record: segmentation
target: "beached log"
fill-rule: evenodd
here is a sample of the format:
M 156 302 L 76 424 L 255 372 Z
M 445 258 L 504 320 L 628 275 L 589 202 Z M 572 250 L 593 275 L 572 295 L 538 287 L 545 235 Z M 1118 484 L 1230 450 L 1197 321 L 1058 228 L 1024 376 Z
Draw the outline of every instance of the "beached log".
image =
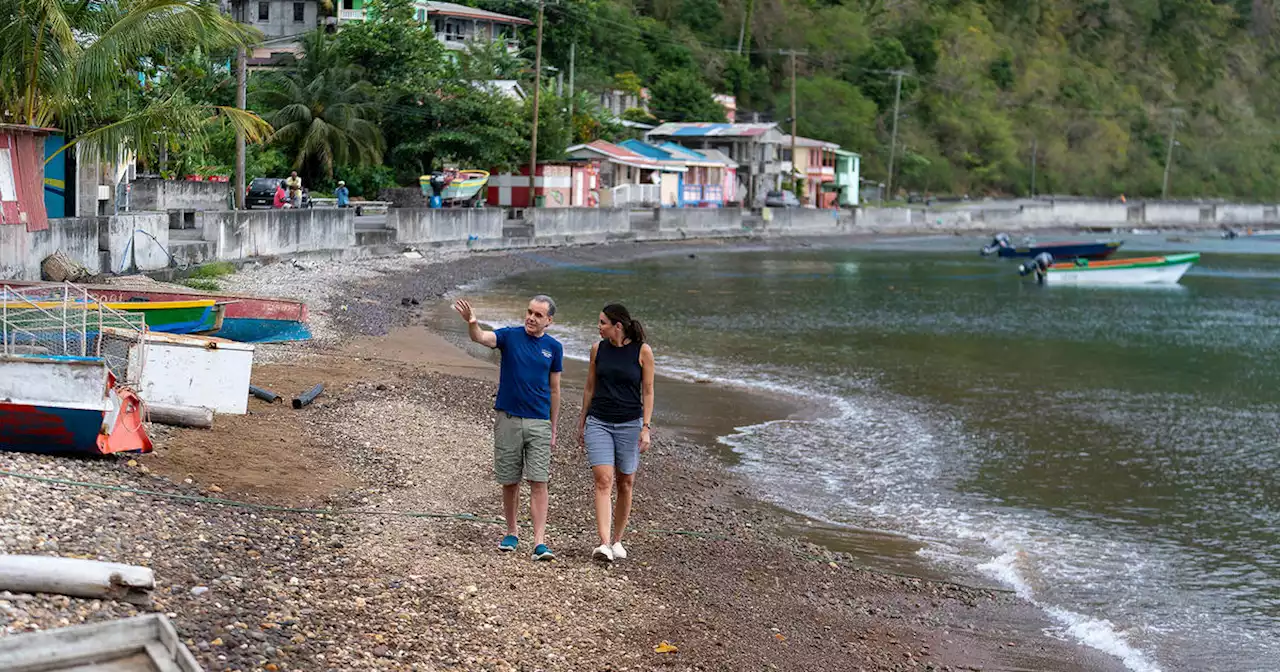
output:
M 150 422 L 175 426 L 210 429 L 213 425 L 214 413 L 210 409 L 202 407 L 147 403 L 146 408 Z
M 0 590 L 22 593 L 46 593 L 97 599 L 113 599 L 146 606 L 151 600 L 150 591 L 156 586 L 152 569 L 138 566 L 79 559 L 40 556 L 0 555 Z

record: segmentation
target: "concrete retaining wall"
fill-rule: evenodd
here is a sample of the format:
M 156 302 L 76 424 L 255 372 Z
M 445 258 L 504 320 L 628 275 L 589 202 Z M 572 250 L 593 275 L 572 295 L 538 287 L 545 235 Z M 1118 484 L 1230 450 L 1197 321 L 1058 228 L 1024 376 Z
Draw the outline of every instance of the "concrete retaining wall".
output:
M 671 233 L 687 235 L 711 235 L 740 234 L 744 233 L 744 211 L 740 208 L 708 208 L 688 209 L 662 208 L 657 210 L 658 229 L 660 233 Z
M 341 249 L 355 246 L 354 210 L 347 209 L 283 209 L 270 210 L 203 212 L 197 216 L 197 227 L 202 229 L 204 239 L 215 243 L 215 256 L 221 260 L 229 260 L 323 250 Z
M 618 208 L 597 208 L 589 209 L 567 208 L 526 209 L 524 221 L 534 226 L 534 235 L 538 240 L 546 237 L 567 242 L 597 242 L 605 240 L 611 235 L 628 233 L 632 230 L 630 210 Z
M 229 183 L 180 181 L 149 178 L 134 181 L 131 186 L 130 207 L 135 210 L 154 211 L 185 210 L 224 210 L 228 208 L 231 187 Z
M 396 242 L 411 244 L 440 244 L 449 243 L 472 244 L 479 242 L 502 241 L 506 210 L 493 208 L 472 208 L 408 209 L 388 209 L 385 227 L 396 231 Z
M 0 225 L 0 279 L 41 280 L 40 264 L 47 257 L 60 250 L 95 274 L 103 271 L 99 251 L 99 223 L 104 218 L 86 217 L 53 219 L 49 220 L 49 229 L 37 232 L 27 232 L 25 226 L 13 225 Z
M 115 273 L 158 270 L 169 266 L 169 216 L 164 213 L 148 213 L 99 218 L 97 249 L 108 253 L 108 268 L 102 270 Z
M 833 210 L 822 210 L 798 208 L 768 210 L 770 218 L 765 220 L 764 231 L 783 235 L 790 234 L 810 233 L 814 234 L 834 233 L 843 229 L 852 218 L 850 213 Z
M 1215 205 L 1175 204 L 1147 203 L 1144 208 L 1143 222 L 1148 225 L 1159 226 L 1198 226 L 1203 225 L 1210 226 L 1215 224 Z

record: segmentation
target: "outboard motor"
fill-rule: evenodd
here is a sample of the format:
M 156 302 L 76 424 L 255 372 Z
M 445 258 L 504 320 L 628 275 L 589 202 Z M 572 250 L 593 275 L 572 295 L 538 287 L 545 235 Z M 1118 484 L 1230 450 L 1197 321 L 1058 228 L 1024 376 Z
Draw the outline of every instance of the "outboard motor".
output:
M 1013 247 L 1006 233 L 999 233 L 994 236 L 991 244 L 982 248 L 981 253 L 984 256 L 990 255 L 1000 249 Z
M 1034 272 L 1037 276 L 1038 280 L 1043 281 L 1044 276 L 1048 269 L 1054 262 L 1052 255 L 1047 252 L 1042 252 L 1030 261 L 1024 263 L 1019 266 L 1019 275 L 1024 276 Z

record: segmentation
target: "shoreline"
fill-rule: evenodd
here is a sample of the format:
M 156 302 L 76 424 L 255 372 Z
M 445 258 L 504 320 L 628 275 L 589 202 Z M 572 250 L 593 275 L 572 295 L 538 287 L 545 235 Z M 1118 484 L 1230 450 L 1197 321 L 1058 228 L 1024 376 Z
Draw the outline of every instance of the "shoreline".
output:
M 724 476 L 743 486 L 735 498 L 745 507 L 763 514 L 780 532 L 781 542 L 856 564 L 859 568 L 912 580 L 924 580 L 1011 596 L 1017 592 L 974 570 L 945 569 L 915 555 L 925 544 L 892 531 L 856 528 L 819 520 L 789 509 L 751 491 L 741 475 L 731 471 L 736 453 L 716 440 L 742 426 L 784 419 L 802 411 L 802 400 L 770 398 L 758 390 L 710 381 L 691 382 L 658 373 L 661 388 L 667 390 L 673 385 L 702 392 L 710 389 L 720 405 L 729 408 L 747 406 L 746 420 L 712 427 L 707 423 L 675 429 L 682 439 L 694 443 Z M 661 256 L 720 251 L 755 251 L 771 249 L 818 249 L 889 243 L 904 236 L 874 235 L 797 237 L 788 240 L 692 241 L 673 243 L 631 243 L 539 250 L 518 255 L 537 259 L 535 265 L 512 270 L 497 261 L 498 271 L 487 274 L 472 263 L 466 271 L 473 279 L 437 296 L 442 299 L 463 295 L 460 288 L 475 288 L 483 295 L 486 282 L 535 270 L 605 266 Z M 1016 597 L 1019 603 L 1034 611 L 1035 617 L 1019 616 L 1024 622 L 1022 637 L 1050 639 L 1044 632 L 1062 628 L 1028 601 Z M 426 327 L 459 347 L 469 347 L 463 330 L 447 328 L 455 321 L 449 310 L 442 322 L 426 318 Z M 573 363 L 566 362 L 566 399 L 571 402 L 582 389 L 572 374 L 585 375 L 585 364 L 575 373 Z M 1124 669 L 1118 658 L 1070 640 L 1065 644 L 1103 658 L 1103 669 Z M 410 321 L 422 321 L 428 306 L 411 311 Z M 677 403 L 665 408 L 661 398 L 654 418 L 683 404 Z M 708 404 L 704 394 L 699 403 Z M 495 253 L 502 258 L 512 253 Z
M 589 561 L 592 527 L 585 463 L 576 451 L 560 447 L 552 481 L 551 543 L 561 559 L 547 565 L 491 552 L 497 531 L 482 520 L 403 517 L 396 512 L 469 513 L 486 520 L 499 514 L 499 499 L 488 475 L 494 366 L 416 323 L 425 309 L 460 285 L 546 266 L 545 262 L 600 263 L 656 254 L 779 246 L 755 241 L 629 244 L 518 253 L 444 255 L 417 264 L 395 260 L 344 269 L 345 278 L 323 280 L 331 266 L 249 273 L 228 282 L 280 290 L 285 276 L 332 327 L 331 337 L 312 343 L 262 347 L 253 379 L 288 393 L 325 379 L 326 394 L 303 413 L 252 401 L 250 416 L 220 416 L 213 431 L 159 429 L 156 455 L 127 460 L 70 461 L 0 453 L 0 467 L 140 488 L 268 503 L 343 506 L 383 512 L 359 517 L 240 511 L 146 496 L 52 488 L 0 477 L 0 524 L 6 552 L 83 555 L 155 566 L 159 584 L 155 609 L 170 613 L 187 644 L 209 669 L 525 669 L 526 664 L 549 669 L 599 668 L 601 650 L 618 652 L 610 667 L 733 669 L 994 669 L 1120 670 L 1112 657 L 1041 633 L 1052 625 L 1036 607 L 1005 592 L 865 570 L 860 556 L 830 551 L 788 532 L 801 518 L 753 498 L 748 485 L 728 469 L 715 447 L 665 432 L 657 437 L 638 485 L 631 560 L 605 568 Z M 0 597 L 0 633 L 128 613 L 127 606 L 45 596 L 20 601 Z M 576 400 L 567 392 L 560 435 L 576 420 Z M 653 653 L 660 641 L 677 643 L 677 654 Z M 401 298 L 417 298 L 420 307 L 400 307 Z M 797 239 L 784 247 L 827 244 Z M 815 539 L 828 530 L 813 524 Z

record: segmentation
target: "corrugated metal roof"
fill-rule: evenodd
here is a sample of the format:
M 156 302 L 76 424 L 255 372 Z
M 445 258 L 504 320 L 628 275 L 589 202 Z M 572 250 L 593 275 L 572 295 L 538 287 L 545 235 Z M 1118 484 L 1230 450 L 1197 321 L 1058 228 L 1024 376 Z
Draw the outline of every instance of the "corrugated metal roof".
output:
M 438 14 L 463 17 L 524 25 L 532 25 L 532 21 L 520 17 L 516 17 L 449 2 L 429 2 L 425 3 L 428 14 Z
M 650 131 L 648 135 L 663 137 L 751 137 L 764 134 L 777 126 L 772 123 L 723 123 L 698 122 L 694 123 L 665 123 Z

